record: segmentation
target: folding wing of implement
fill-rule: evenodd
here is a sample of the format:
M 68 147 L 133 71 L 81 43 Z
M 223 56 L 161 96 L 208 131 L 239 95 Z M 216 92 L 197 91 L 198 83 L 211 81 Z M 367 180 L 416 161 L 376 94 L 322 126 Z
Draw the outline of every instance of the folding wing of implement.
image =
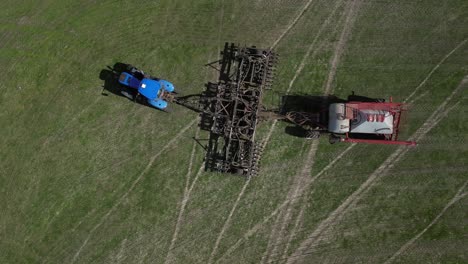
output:
M 206 160 L 206 169 L 215 171 L 236 173 L 251 176 L 257 173 L 259 160 L 262 150 L 262 145 L 256 142 L 255 133 L 261 109 L 261 101 L 264 90 L 271 87 L 277 56 L 272 50 L 247 47 L 240 48 L 232 44 L 226 43 L 222 52 L 222 57 L 220 61 L 219 78 L 217 83 L 209 83 L 202 97 L 203 112 L 201 112 L 201 128 L 210 131 Z

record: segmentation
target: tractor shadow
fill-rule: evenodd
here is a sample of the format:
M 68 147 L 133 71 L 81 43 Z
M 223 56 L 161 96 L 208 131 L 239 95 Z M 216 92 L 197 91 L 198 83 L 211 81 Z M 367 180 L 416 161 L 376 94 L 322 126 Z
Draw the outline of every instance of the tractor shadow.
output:
M 108 66 L 100 71 L 99 76 L 100 80 L 105 81 L 102 87 L 101 96 L 107 96 L 111 93 L 144 106 L 156 109 L 148 104 L 141 96 L 137 96 L 137 90 L 129 88 L 119 83 L 118 79 L 122 72 L 126 70 L 126 69 L 129 64 L 122 63 L 118 62 L 119 63 L 115 63 L 113 67 Z M 126 92 L 127 96 L 123 94 Z

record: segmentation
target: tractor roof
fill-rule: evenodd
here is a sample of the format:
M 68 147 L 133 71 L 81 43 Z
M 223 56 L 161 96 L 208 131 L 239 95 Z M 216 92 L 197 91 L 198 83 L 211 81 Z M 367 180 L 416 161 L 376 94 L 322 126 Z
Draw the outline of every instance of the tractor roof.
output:
M 161 85 L 158 81 L 150 79 L 144 78 L 141 82 L 139 87 L 138 88 L 139 93 L 151 100 L 153 100 L 158 97 L 159 90 L 161 89 Z

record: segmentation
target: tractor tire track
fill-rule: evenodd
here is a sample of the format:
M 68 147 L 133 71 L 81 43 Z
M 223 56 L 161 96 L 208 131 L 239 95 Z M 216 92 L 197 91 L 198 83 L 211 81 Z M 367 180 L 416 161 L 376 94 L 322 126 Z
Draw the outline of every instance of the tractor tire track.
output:
M 209 258 L 208 263 L 209 264 L 213 263 L 214 258 L 216 255 L 219 245 L 224 234 L 228 228 L 229 226 L 235 211 L 249 184 L 251 180 L 251 177 L 249 176 L 242 188 L 225 222 L 218 236 L 212 251 Z
M 124 257 L 124 253 L 126 249 L 126 247 L 125 247 L 128 240 L 126 238 L 121 242 L 120 247 L 120 249 L 116 256 L 115 257 L 115 261 L 112 261 L 117 264 L 123 263 L 122 262 Z
M 221 38 L 223 25 L 225 12 L 225 5 L 224 0 L 221 0 L 221 8 L 220 21 L 217 34 L 217 47 L 218 45 L 217 53 L 219 56 L 221 49 Z
M 179 214 L 176 224 L 175 229 L 175 231 L 171 240 L 170 251 L 168 251 L 165 261 L 165 263 L 169 263 L 173 258 L 173 251 L 176 247 L 175 244 L 177 240 L 180 229 L 183 222 L 183 217 L 193 189 L 195 185 L 203 171 L 204 167 L 203 163 L 194 178 L 189 188 L 188 189 L 187 193 L 185 193 L 180 207 Z
M 267 253 L 269 251 L 267 246 L 266 255 L 265 262 L 269 262 L 268 259 L 277 255 L 278 247 L 285 235 L 285 231 L 286 227 L 291 219 L 294 205 L 293 198 L 301 195 L 305 190 L 304 186 L 307 186 L 308 178 L 309 178 L 311 169 L 314 163 L 316 151 L 317 151 L 319 140 L 314 140 L 311 145 L 309 151 L 305 160 L 304 165 L 301 171 L 294 179 L 293 185 L 291 187 L 286 197 L 286 200 L 289 201 L 285 209 L 283 220 L 280 221 L 281 225 L 276 227 L 271 231 L 277 234 L 277 236 L 273 236 L 270 242 L 273 246 L 270 254 Z M 277 217 L 281 219 L 282 213 Z
M 277 230 L 280 223 L 283 212 L 284 211 L 280 210 L 273 225 L 272 229 L 269 235 L 268 242 L 267 246 L 264 252 L 260 261 L 261 264 L 267 262 L 269 257 L 269 254 L 272 249 L 270 248 L 272 247 L 274 242 L 273 242 L 279 234 L 277 234 L 278 232 Z M 284 202 L 285 208 L 289 203 L 289 200 L 285 200 L 288 201 L 288 202 Z
M 287 202 L 283 202 L 279 207 L 274 210 L 271 214 L 266 217 L 259 223 L 258 223 L 252 228 L 244 234 L 241 238 L 237 240 L 235 244 L 228 249 L 216 262 L 217 263 L 225 257 L 230 255 L 231 254 L 239 247 L 243 240 L 247 240 L 248 239 L 262 228 L 267 222 L 281 211 L 287 204 Z
M 304 14 L 310 6 L 312 4 L 313 0 L 309 0 L 300 11 L 298 14 L 288 26 L 281 34 L 272 45 L 271 48 L 271 49 L 275 48 L 278 44 L 289 31 L 296 25 L 299 20 Z
M 177 241 L 179 231 L 183 221 L 183 217 L 187 203 L 190 197 L 192 189 L 194 188 L 195 184 L 198 180 L 204 166 L 202 165 L 198 171 L 192 183 L 189 188 L 190 180 L 190 176 L 192 172 L 193 162 L 195 155 L 196 146 L 196 142 L 194 142 L 192 147 L 192 151 L 190 159 L 189 168 L 186 177 L 186 183 L 185 187 L 182 201 L 180 207 L 178 216 L 173 235 L 171 241 L 164 263 L 167 264 L 172 258 L 172 252 L 175 246 L 175 242 Z M 224 0 L 222 0 L 221 5 L 220 20 L 217 33 L 217 43 L 216 41 L 217 49 L 217 55 L 221 54 L 220 53 L 220 43 L 221 37 L 224 18 L 225 9 L 224 5 Z M 198 137 L 200 130 L 198 126 L 195 137 Z M 209 71 L 207 71 L 205 76 L 209 76 Z M 208 59 L 208 63 L 210 63 L 210 59 Z
M 468 75 L 467 74 L 462 80 L 456 89 L 447 97 L 431 115 L 428 119 L 422 126 L 421 128 L 416 131 L 414 135 L 415 141 L 416 141 L 427 133 L 434 127 L 435 127 L 442 117 L 448 113 L 448 111 L 444 111 L 444 110 L 446 106 L 449 102 L 457 93 L 468 85 Z M 452 106 L 449 110 L 450 110 L 455 106 L 459 103 L 458 102 Z M 433 122 L 429 122 L 429 120 L 433 120 Z
M 267 222 L 281 211 L 292 200 L 285 200 L 282 204 L 277 207 L 271 214 L 266 217 L 259 223 L 258 223 L 252 228 L 248 231 L 232 246 L 225 252 L 217 262 L 223 258 L 233 253 L 240 245 L 243 241 L 248 239 L 262 228 Z M 311 184 L 319 177 L 324 173 L 334 166 L 335 163 L 337 162 L 348 152 L 357 144 L 353 143 L 332 161 L 323 169 L 313 177 L 309 183 L 305 188 L 308 188 L 310 184 Z M 299 197 L 294 197 L 295 200 Z
M 265 217 L 263 221 L 259 223 L 252 228 L 240 239 L 232 246 L 223 255 L 218 261 L 226 256 L 230 255 L 233 251 L 239 247 L 242 241 L 247 239 L 258 231 L 265 224 L 273 217 L 279 213 L 291 200 L 285 200 L 282 204 L 275 209 L 269 216 Z M 310 183 L 311 183 L 329 169 L 348 152 L 350 149 L 356 145 L 354 143 L 344 151 L 330 163 L 312 179 Z M 292 86 L 292 85 L 297 77 L 305 66 L 304 59 L 303 60 L 296 72 L 288 87 L 289 92 Z M 274 120 L 273 125 L 271 126 L 264 143 L 268 142 L 270 138 L 275 125 L 278 120 Z M 305 56 L 308 57 L 310 53 L 312 47 L 314 47 L 314 44 L 308 46 L 308 50 Z M 277 225 L 277 222 L 274 223 Z
M 350 204 L 355 200 L 361 197 L 364 190 L 368 188 L 375 179 L 376 178 L 383 173 L 383 171 L 399 157 L 402 153 L 404 149 L 403 148 L 399 148 L 369 177 L 367 181 L 360 186 L 358 190 L 357 190 L 351 195 L 334 211 L 324 220 L 320 223 L 316 229 L 310 234 L 306 240 L 302 242 L 299 248 L 287 259 L 287 263 L 293 263 L 293 258 L 295 258 L 304 255 L 304 252 L 311 247 L 316 246 L 319 242 L 323 233 L 340 220 L 339 216 L 344 213 L 350 208 Z
M 331 64 L 331 69 L 329 73 L 327 81 L 325 85 L 324 92 L 325 94 L 329 94 L 331 91 L 333 81 L 335 80 L 336 72 L 344 51 L 346 47 L 347 42 L 350 37 L 352 28 L 357 17 L 357 13 L 359 12 L 360 8 L 361 0 L 355 0 L 350 4 L 349 9 L 344 25 L 342 32 L 341 32 L 339 40 L 335 49 L 334 55 Z
M 356 146 L 356 143 L 353 143 L 342 152 L 332 161 L 323 169 L 313 177 L 305 184 L 304 189 L 305 190 L 309 189 L 310 185 L 324 173 L 334 166 L 333 165 L 337 162 L 348 152 Z M 307 201 L 309 194 L 306 194 L 302 199 L 302 204 L 299 212 L 303 212 L 306 208 L 307 204 Z M 287 252 L 290 246 L 290 243 L 292 240 L 291 238 L 287 244 L 286 244 L 282 259 L 287 257 Z M 294 237 L 297 229 L 293 229 L 290 235 L 292 237 L 290 238 Z M 302 214 L 299 214 L 298 218 L 302 218 Z M 299 219 L 296 221 L 300 221 Z
M 338 0 L 332 12 L 326 20 L 322 25 L 309 48 L 308 49 L 293 77 L 289 84 L 287 89 L 286 94 L 288 94 L 292 88 L 293 85 L 305 66 L 307 60 L 313 51 L 313 56 L 314 58 L 319 49 L 313 50 L 322 32 L 326 27 L 330 23 L 331 19 L 342 2 Z M 288 27 L 273 44 L 271 47 L 273 49 L 281 40 L 287 33 L 297 22 L 302 16 L 309 7 L 309 6 L 314 1 L 310 0 L 301 10 L 299 14 Z M 232 216 L 234 212 L 237 207 L 238 203 L 250 181 L 250 177 L 242 189 L 235 204 L 234 204 L 230 214 L 227 219 L 222 229 L 220 234 L 223 235 L 229 226 L 228 227 L 228 223 L 230 223 Z M 269 130 L 265 139 L 263 140 L 262 145 L 265 146 L 269 141 L 271 137 L 278 120 L 275 119 L 272 124 Z M 218 236 L 214 249 L 210 256 L 209 263 L 212 262 L 220 242 L 223 236 Z
M 34 194 L 33 189 L 38 187 L 40 179 L 38 179 L 37 173 L 33 173 L 30 171 L 35 163 L 42 155 L 42 154 L 49 144 L 51 139 L 62 136 L 64 132 L 71 124 L 85 113 L 95 105 L 99 101 L 101 97 L 99 97 L 89 104 L 76 114 L 75 114 L 71 120 L 67 122 L 64 126 L 55 133 L 46 137 L 44 141 L 42 142 L 41 146 L 34 156 L 28 163 L 27 169 L 27 173 L 32 175 L 32 176 L 27 192 L 26 190 L 27 195 L 24 200 L 22 207 L 23 207 L 30 203 Z
M 426 77 L 415 89 L 403 102 L 405 103 L 411 100 L 414 95 L 418 92 L 420 88 L 424 86 L 433 74 L 449 57 L 461 47 L 468 42 L 468 38 L 461 42 L 452 50 L 442 58 L 442 59 L 429 73 Z
M 393 166 L 396 163 L 409 151 L 410 147 L 400 146 L 378 167 L 360 187 L 344 200 L 327 218 L 323 220 L 311 234 L 302 242 L 297 250 L 287 259 L 287 263 L 293 263 L 295 258 L 308 254 L 306 251 L 317 247 L 319 243 L 331 234 L 325 234 L 334 226 L 341 221 L 342 217 L 355 206 L 355 203 L 374 185 L 376 181 L 384 176 Z M 424 137 L 427 133 L 439 123 L 452 107 L 445 111 L 444 112 L 446 106 L 456 93 L 463 89 L 468 82 L 468 76 L 465 76 L 464 78 L 458 86 L 439 106 L 416 132 L 411 136 L 410 140 L 418 141 Z
M 263 218 L 262 222 L 258 223 L 245 234 L 242 238 L 237 241 L 235 246 L 230 247 L 230 253 L 240 245 L 244 240 L 249 238 L 250 236 L 254 234 L 259 230 L 273 217 L 287 204 L 286 202 L 290 202 L 289 200 L 285 202 L 279 207 L 268 216 Z M 191 238 L 186 239 L 174 246 L 174 249 L 183 247 L 187 247 L 188 244 L 192 245 L 196 243 L 203 240 L 213 232 L 209 231 L 204 232 L 195 239 Z M 198 212 L 198 213 L 185 216 L 190 218 L 194 217 L 199 216 L 204 212 Z M 227 206 L 227 202 L 223 202 L 214 208 L 219 208 Z M 141 244 L 135 243 L 130 247 L 135 248 L 141 248 Z M 215 262 L 219 262 L 223 258 L 229 254 L 223 253 L 223 255 Z M 160 244 L 164 243 L 161 239 L 155 244 Z M 201 166 L 199 173 L 201 173 L 203 168 Z M 194 184 L 192 184 L 190 189 L 188 190 L 193 189 Z M 294 197 L 294 199 L 298 199 L 302 197 Z M 323 169 L 321 172 L 322 173 L 326 172 Z M 346 153 L 342 153 L 343 156 Z M 147 228 L 151 228 L 149 225 Z M 342 157 L 337 157 L 338 159 Z M 126 251 L 131 251 L 130 249 Z M 168 217 L 167 219 L 172 218 Z M 147 244 L 150 242 L 146 242 Z M 328 166 L 331 167 L 332 165 Z M 336 163 L 336 158 L 335 161 Z
M 463 191 L 466 187 L 468 183 L 468 181 L 465 181 L 465 182 L 455 195 L 434 219 L 424 229 L 406 243 L 394 254 L 386 261 L 385 260 L 384 264 L 388 264 L 392 262 L 400 255 L 409 248 L 409 247 L 413 245 L 416 240 L 417 240 L 435 224 L 437 223 L 440 218 L 444 215 L 447 210 L 457 202 L 463 198 L 468 195 L 468 192 L 462 193 Z
M 288 240 L 287 241 L 282 255 L 282 259 L 286 257 L 289 250 L 290 245 L 295 236 L 297 231 L 302 224 L 303 220 L 304 210 L 305 212 L 305 206 L 302 206 L 299 213 L 297 217 L 293 228 L 289 234 Z M 305 203 L 306 199 L 303 199 L 303 204 Z M 306 196 L 303 197 L 307 197 L 307 194 Z
M 335 48 L 333 58 L 331 62 L 331 67 L 324 89 L 324 93 L 325 95 L 330 93 L 332 88 L 332 83 L 335 78 L 337 69 L 348 39 L 350 36 L 351 30 L 359 10 L 360 0 L 355 0 L 350 2 L 343 28 L 340 35 L 340 38 Z M 295 191 L 288 193 L 287 199 L 301 195 L 306 190 L 304 187 L 309 185 L 308 183 L 310 175 L 310 172 L 314 163 L 315 155 L 318 148 L 318 141 L 314 141 L 311 145 L 307 158 L 301 171 L 296 177 L 295 185 L 290 189 Z M 276 257 L 279 250 L 278 246 L 281 244 L 281 240 L 285 238 L 286 228 L 290 221 L 291 221 L 294 204 L 292 203 L 287 206 L 285 214 L 277 236 L 270 257 Z M 335 11 L 339 5 L 337 4 L 334 10 Z M 290 246 L 286 244 L 286 248 Z M 331 15 L 335 14 L 333 11 Z
M 321 26 L 315 37 L 312 42 L 308 47 L 306 53 L 302 59 L 300 64 L 290 82 L 286 91 L 286 94 L 289 94 L 296 80 L 303 70 L 309 57 L 314 58 L 319 50 L 319 48 L 314 49 L 316 46 L 317 42 L 323 31 L 327 27 L 331 21 L 338 8 L 343 0 L 338 0 L 332 12 L 331 13 Z M 276 125 L 278 121 L 275 119 L 272 124 L 263 143 L 264 147 L 268 143 L 270 139 Z M 274 43 L 278 42 L 283 37 L 279 36 L 281 37 Z M 272 48 L 276 46 L 275 43 Z M 311 3 L 312 1 L 308 2 Z M 303 9 L 306 10 L 307 8 Z
M 84 247 L 85 247 L 93 234 L 117 208 L 135 187 L 149 170 L 152 166 L 156 159 L 167 149 L 176 142 L 178 138 L 182 136 L 190 127 L 198 121 L 198 119 L 195 119 L 187 125 L 178 133 L 165 145 L 153 156 L 151 158 L 147 165 L 144 169 L 133 182 L 129 188 L 126 193 L 124 193 L 110 209 L 101 219 L 90 231 L 88 235 L 78 250 L 73 257 L 71 263 L 75 263 Z
M 68 203 L 74 199 L 76 194 L 80 192 L 79 191 L 78 189 L 73 189 L 75 190 L 71 190 L 68 194 L 64 195 L 65 199 L 63 199 L 63 200 L 57 208 L 51 207 L 51 210 L 55 212 L 51 218 L 47 223 L 46 227 L 44 228 L 43 237 L 42 235 L 41 242 L 45 238 L 46 234 L 50 227 L 57 217 L 61 215 L 67 204 Z M 115 132 L 108 136 L 111 138 L 114 138 L 116 133 L 119 129 L 122 123 L 122 120 L 120 120 L 114 125 L 116 125 L 114 129 L 112 130 Z M 91 160 L 95 160 L 97 156 L 105 155 L 100 151 L 96 153 L 95 152 L 92 156 L 88 156 Z M 83 177 L 81 176 L 77 178 L 79 180 Z M 89 215 L 89 212 L 85 217 L 86 219 Z M 92 210 L 93 213 L 96 210 Z
M 69 194 L 65 195 L 66 199 L 55 209 L 52 211 L 55 211 L 54 215 L 48 221 L 46 226 L 44 229 L 44 233 L 41 239 L 40 238 L 41 242 L 44 238 L 47 232 L 54 221 L 62 212 L 65 208 L 67 202 L 71 201 L 79 191 L 80 190 L 76 189 L 72 191 Z M 114 129 L 111 129 L 115 132 L 108 136 L 111 138 L 114 138 L 122 123 L 124 119 L 120 119 L 115 125 L 116 125 Z M 93 155 L 91 159 L 93 159 L 93 160 L 98 156 L 103 155 L 102 151 L 97 153 Z M 82 178 L 87 175 L 82 175 L 78 177 L 78 180 L 82 179 Z M 52 135 L 48 138 L 50 138 L 54 137 L 54 135 Z M 90 215 L 88 214 L 84 217 L 86 218 Z M 133 113 L 133 111 L 132 111 L 128 113 Z M 69 123 L 72 122 L 71 120 Z M 63 127 L 62 132 L 64 129 Z M 122 143 L 121 141 L 118 142 Z M 82 221 L 81 219 L 80 224 Z M 94 209 L 93 212 L 95 211 Z M 73 230 L 75 229 L 74 227 Z
M 240 238 L 227 250 L 216 260 L 216 264 L 217 263 L 234 252 L 242 243 L 242 242 L 247 240 L 253 235 L 257 232 L 268 222 L 290 201 L 286 201 L 272 212 L 269 216 L 264 217 L 263 220 L 248 231 Z M 332 167 L 337 162 L 348 152 L 355 146 L 358 144 L 352 143 L 322 170 L 314 176 L 313 180 L 317 179 L 320 176 Z M 198 236 L 195 240 L 191 239 L 185 240 L 175 246 L 175 248 L 186 247 L 188 242 L 193 245 L 197 241 L 205 239 L 212 232 L 205 232 L 200 236 Z M 444 111 L 444 116 L 448 111 L 457 106 L 457 103 L 450 108 Z M 226 205 L 226 203 L 222 203 L 217 207 L 219 208 Z M 296 199 L 303 198 L 305 195 L 293 198 Z M 133 247 L 138 247 L 138 245 L 133 245 Z M 200 215 L 196 214 L 189 217 Z M 297 232 L 302 232 L 301 230 Z
M 168 251 L 164 263 L 169 263 L 169 260 L 172 259 L 172 253 L 175 243 L 177 239 L 180 227 L 185 209 L 186 204 L 188 199 L 186 198 L 189 196 L 190 176 L 192 173 L 193 163 L 195 155 L 196 149 L 196 143 L 194 140 L 192 147 L 188 169 L 186 176 L 186 180 L 183 197 L 179 210 L 178 216 L 175 227 L 174 231 Z M 199 126 L 196 131 L 195 138 L 197 138 L 199 134 L 200 130 Z

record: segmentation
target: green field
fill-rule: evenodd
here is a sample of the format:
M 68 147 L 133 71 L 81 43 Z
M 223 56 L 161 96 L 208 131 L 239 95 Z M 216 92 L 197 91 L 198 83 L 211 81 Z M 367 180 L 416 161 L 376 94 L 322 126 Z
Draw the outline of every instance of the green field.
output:
M 246 1 L 209 0 L 114 1 L 70 0 L 20 1 L 2 0 L 0 9 L 0 263 L 385 263 L 468 263 L 468 91 L 468 2 L 464 0 L 264 0 Z M 196 113 L 179 106 L 170 114 L 137 104 L 113 94 L 102 96 L 101 70 L 118 62 L 130 63 L 152 74 L 170 80 L 186 94 L 202 92 L 205 82 L 217 80 L 216 71 L 203 65 L 216 60 L 225 41 L 274 48 L 281 56 L 274 88 L 264 98 L 266 106 L 276 106 L 281 95 L 302 93 L 315 94 L 332 93 L 345 98 L 352 90 L 361 95 L 389 98 L 410 103 L 401 135 L 402 139 L 417 138 L 419 145 L 414 148 L 372 145 L 329 144 L 326 137 L 314 142 L 291 136 L 284 132 L 286 124 L 267 122 L 259 124 L 258 140 L 268 140 L 261 163 L 261 174 L 250 180 L 241 177 L 202 171 L 204 151 L 192 138 L 207 139 L 208 135 L 197 128 Z

